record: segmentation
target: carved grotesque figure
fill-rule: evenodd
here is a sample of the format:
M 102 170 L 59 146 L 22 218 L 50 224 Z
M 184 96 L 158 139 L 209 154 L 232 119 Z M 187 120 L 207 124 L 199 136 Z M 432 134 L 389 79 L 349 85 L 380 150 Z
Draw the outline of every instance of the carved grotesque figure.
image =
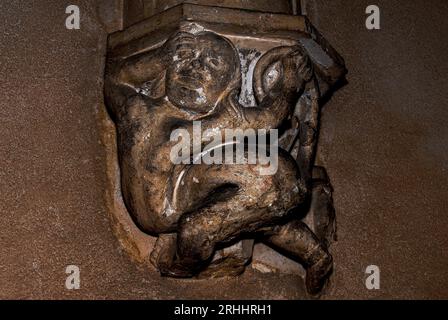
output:
M 315 80 L 312 66 L 301 46 L 279 47 L 268 51 L 259 59 L 254 72 L 254 90 L 258 107 L 243 107 L 238 100 L 241 89 L 241 68 L 238 53 L 231 41 L 222 36 L 209 32 L 179 32 L 171 37 L 159 48 L 120 60 L 109 59 L 107 66 L 105 92 L 107 105 L 117 127 L 119 156 L 123 197 L 130 213 L 142 231 L 159 237 L 151 258 L 163 275 L 177 277 L 193 277 L 206 267 L 217 248 L 248 238 L 256 238 L 292 256 L 303 264 L 307 271 L 306 286 L 311 295 L 319 293 L 325 284 L 332 269 L 332 259 L 324 239 L 317 237 L 303 221 L 300 212 L 313 203 L 313 172 L 321 172 L 312 168 L 318 111 L 310 105 L 295 113 L 296 102 L 312 87 Z M 173 164 L 169 155 L 175 143 L 170 140 L 171 132 L 180 128 L 192 131 L 193 121 L 201 121 L 203 130 L 246 129 L 277 129 L 287 123 L 298 131 L 297 139 L 286 137 L 279 151 L 278 169 L 273 175 L 260 175 L 259 164 L 227 164 L 217 165 L 195 164 Z M 319 183 L 326 184 L 325 177 Z M 291 156 L 293 148 L 297 155 Z

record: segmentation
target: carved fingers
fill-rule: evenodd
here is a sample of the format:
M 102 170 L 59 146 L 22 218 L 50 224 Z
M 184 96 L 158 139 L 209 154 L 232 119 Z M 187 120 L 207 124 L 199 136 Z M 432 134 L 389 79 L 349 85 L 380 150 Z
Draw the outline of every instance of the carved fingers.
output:
M 313 73 L 312 66 L 309 59 L 308 55 L 306 55 L 300 47 L 296 46 L 290 48 L 291 52 L 281 59 L 284 71 L 284 86 L 289 89 L 300 90 L 306 82 L 310 81 L 312 77 Z
M 313 75 L 313 70 L 312 65 L 310 62 L 309 56 L 303 52 L 303 50 L 299 47 L 295 47 L 295 51 L 291 54 L 296 63 L 296 70 L 298 74 L 305 82 L 309 82 L 311 79 Z

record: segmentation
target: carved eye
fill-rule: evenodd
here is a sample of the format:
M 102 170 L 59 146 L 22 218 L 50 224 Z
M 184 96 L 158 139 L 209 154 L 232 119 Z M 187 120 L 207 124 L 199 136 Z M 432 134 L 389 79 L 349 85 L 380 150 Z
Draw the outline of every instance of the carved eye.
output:
M 207 64 L 214 69 L 219 70 L 221 69 L 222 64 L 220 59 L 212 58 L 207 58 Z

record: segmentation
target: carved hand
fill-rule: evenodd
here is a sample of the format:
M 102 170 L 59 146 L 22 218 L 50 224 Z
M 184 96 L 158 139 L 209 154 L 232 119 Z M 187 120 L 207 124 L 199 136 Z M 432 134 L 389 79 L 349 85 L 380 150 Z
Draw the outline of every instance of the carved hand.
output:
M 291 90 L 299 91 L 303 87 L 304 83 L 308 82 L 312 78 L 313 72 L 309 59 L 307 55 L 303 53 L 300 47 L 296 46 L 297 47 L 291 47 L 291 52 L 281 59 L 281 63 L 283 68 L 283 91 L 289 92 Z

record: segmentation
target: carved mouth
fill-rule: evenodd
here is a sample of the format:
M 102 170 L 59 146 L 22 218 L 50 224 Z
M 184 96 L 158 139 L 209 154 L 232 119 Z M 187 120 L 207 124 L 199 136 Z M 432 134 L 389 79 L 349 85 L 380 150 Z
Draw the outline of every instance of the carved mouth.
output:
M 177 82 L 179 83 L 181 87 L 186 88 L 186 89 L 195 91 L 199 89 L 204 87 L 202 81 L 199 79 L 192 77 L 186 76 L 188 77 L 180 77 Z
M 185 97 L 192 97 L 197 91 L 197 89 L 195 88 L 185 86 L 181 86 L 179 89 L 180 93 Z

